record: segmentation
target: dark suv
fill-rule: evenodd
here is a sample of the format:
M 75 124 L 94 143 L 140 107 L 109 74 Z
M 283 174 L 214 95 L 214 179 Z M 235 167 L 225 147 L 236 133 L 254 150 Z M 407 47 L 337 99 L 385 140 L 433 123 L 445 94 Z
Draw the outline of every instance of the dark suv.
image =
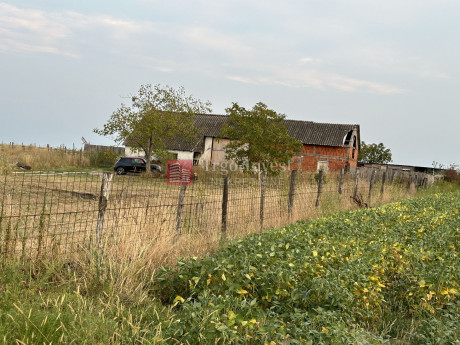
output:
M 147 162 L 144 158 L 138 157 L 122 157 L 115 163 L 114 169 L 118 175 L 126 174 L 128 172 L 142 172 L 146 171 Z M 161 172 L 162 168 L 156 164 L 150 164 L 150 168 L 152 172 Z

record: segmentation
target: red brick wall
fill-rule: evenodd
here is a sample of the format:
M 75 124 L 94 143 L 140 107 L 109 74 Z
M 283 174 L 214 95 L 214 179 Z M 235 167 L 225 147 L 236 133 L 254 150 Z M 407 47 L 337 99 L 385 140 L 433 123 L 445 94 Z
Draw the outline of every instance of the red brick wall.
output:
M 357 150 L 352 148 L 309 145 L 304 145 L 302 152 L 293 158 L 291 165 L 291 169 L 296 169 L 304 171 L 316 171 L 317 167 L 318 161 L 328 161 L 328 169 L 331 171 L 338 170 L 347 166 L 353 167 L 357 167 Z M 354 153 L 354 158 L 351 157 Z

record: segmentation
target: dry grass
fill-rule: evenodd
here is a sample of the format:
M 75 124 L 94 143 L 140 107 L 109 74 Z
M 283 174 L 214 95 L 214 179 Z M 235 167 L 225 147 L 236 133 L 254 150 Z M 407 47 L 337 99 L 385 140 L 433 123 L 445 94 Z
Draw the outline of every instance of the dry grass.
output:
M 123 258 L 133 258 L 140 252 L 148 260 L 159 265 L 172 263 L 179 256 L 200 256 L 217 249 L 221 240 L 222 204 L 222 178 L 215 175 L 207 179 L 203 177 L 192 185 L 187 187 L 180 222 L 177 222 L 179 186 L 167 185 L 166 180 L 144 176 L 114 176 L 104 219 L 103 234 L 104 248 Z M 101 179 L 101 174 L 81 173 L 13 174 L 4 176 L 0 184 L 0 252 L 4 258 L 13 254 L 32 258 L 65 256 L 76 251 L 96 248 L 96 235 Z M 341 195 L 337 194 L 338 176 L 332 173 L 327 175 L 320 201 L 320 207 L 316 208 L 317 188 L 315 174 L 304 172 L 298 174 L 292 215 L 288 213 L 289 175 L 281 175 L 268 181 L 264 206 L 264 229 L 283 226 L 296 221 L 323 216 L 340 211 L 353 209 L 357 207 L 350 198 L 354 191 L 354 178 L 346 174 Z M 260 231 L 260 182 L 255 178 L 230 177 L 226 239 L 234 239 Z M 413 185 L 409 191 L 404 183 L 385 184 L 385 192 L 381 194 L 381 183 L 375 183 L 371 198 L 371 207 L 395 200 L 412 196 L 416 191 Z M 369 183 L 364 181 L 359 184 L 359 193 L 368 201 Z
M 89 157 L 79 150 L 72 150 L 56 148 L 43 148 L 30 145 L 14 145 L 0 144 L 0 152 L 7 164 L 14 166 L 18 161 L 29 166 L 34 170 L 46 170 L 55 169 L 64 170 L 62 169 L 89 167 L 91 166 Z

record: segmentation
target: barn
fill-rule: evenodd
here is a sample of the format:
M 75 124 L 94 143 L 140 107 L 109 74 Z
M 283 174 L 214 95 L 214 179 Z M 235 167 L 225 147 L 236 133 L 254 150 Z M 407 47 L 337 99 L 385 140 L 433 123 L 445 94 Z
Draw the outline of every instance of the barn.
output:
M 303 150 L 292 159 L 291 169 L 297 169 L 303 171 L 314 171 L 321 168 L 327 170 L 337 170 L 343 168 L 356 167 L 360 142 L 360 126 L 355 124 L 338 124 L 320 123 L 309 121 L 292 120 L 286 119 L 284 123 L 290 135 L 300 141 L 303 145 Z M 169 144 L 167 148 L 174 155 L 176 159 L 193 160 L 194 165 L 218 165 L 226 162 L 224 149 L 228 139 L 218 139 L 222 126 L 228 119 L 227 115 L 196 114 L 194 118 L 195 126 L 198 130 L 197 141 L 190 143 L 183 142 L 179 140 Z M 127 155 L 133 152 L 127 148 Z

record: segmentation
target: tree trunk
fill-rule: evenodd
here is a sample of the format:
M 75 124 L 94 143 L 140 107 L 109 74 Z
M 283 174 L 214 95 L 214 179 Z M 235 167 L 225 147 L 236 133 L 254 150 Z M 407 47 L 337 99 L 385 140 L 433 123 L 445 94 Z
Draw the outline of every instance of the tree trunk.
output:
M 152 136 L 150 136 L 148 140 L 147 150 L 145 152 L 145 158 L 147 166 L 146 167 L 146 174 L 152 174 L 150 167 L 151 162 L 152 150 Z

